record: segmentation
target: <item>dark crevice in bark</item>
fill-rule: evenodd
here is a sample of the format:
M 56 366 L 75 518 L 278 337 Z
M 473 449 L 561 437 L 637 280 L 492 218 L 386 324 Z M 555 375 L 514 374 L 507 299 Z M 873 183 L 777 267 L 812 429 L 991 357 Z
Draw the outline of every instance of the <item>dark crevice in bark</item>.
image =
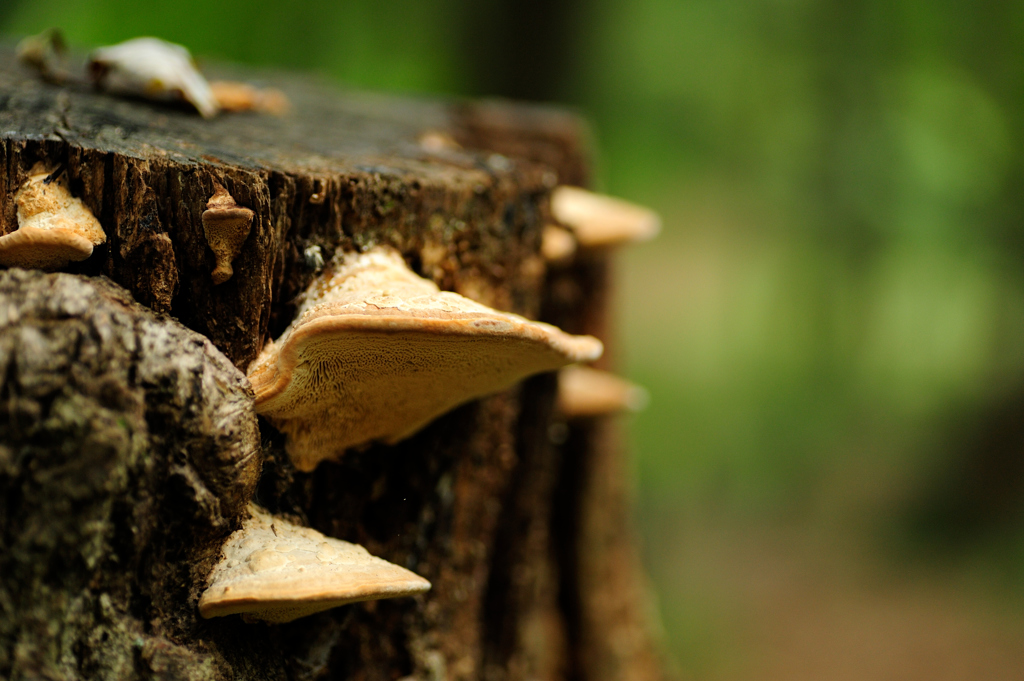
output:
M 541 636 L 562 643 L 562 619 L 556 603 L 555 563 L 552 551 L 550 525 L 553 488 L 559 461 L 557 451 L 550 446 L 548 433 L 557 385 L 554 375 L 541 375 L 526 381 L 522 387 L 522 410 L 516 429 L 517 455 L 516 464 L 501 502 L 501 513 L 495 535 L 495 550 L 483 610 L 484 642 L 484 674 L 486 679 L 498 679 L 528 677 L 557 678 L 561 673 L 562 662 L 561 645 L 551 645 L 551 655 L 533 659 L 523 651 L 530 649 L 529 639 Z
M 558 601 L 564 620 L 569 657 L 565 677 L 566 681 L 582 681 L 586 678 L 580 656 L 582 649 L 582 625 L 583 609 L 580 597 L 578 577 L 580 571 L 578 541 L 584 482 L 586 478 L 586 440 L 580 429 L 567 427 L 565 440 L 561 447 L 561 464 L 554 496 L 556 500 L 552 516 L 552 547 L 557 559 L 559 580 L 558 587 Z

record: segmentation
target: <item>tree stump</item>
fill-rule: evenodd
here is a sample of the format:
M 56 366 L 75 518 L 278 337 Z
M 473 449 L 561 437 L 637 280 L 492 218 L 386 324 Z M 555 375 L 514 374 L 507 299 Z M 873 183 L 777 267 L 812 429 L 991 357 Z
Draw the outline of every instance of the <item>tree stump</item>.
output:
M 245 369 L 268 339 L 278 336 L 293 317 L 296 299 L 332 254 L 390 245 L 423 277 L 493 307 L 607 339 L 608 262 L 601 255 L 549 273 L 538 251 L 553 186 L 587 183 L 586 129 L 575 116 L 555 109 L 491 102 L 439 102 L 343 92 L 301 77 L 233 71 L 230 75 L 279 87 L 293 103 L 291 116 L 236 114 L 205 120 L 182 108 L 111 97 L 74 84 L 61 87 L 41 82 L 0 49 L 0 235 L 17 229 L 14 194 L 37 162 L 63 167 L 72 190 L 99 219 L 109 240 L 62 274 L 0 271 L 0 578 L 0 677 L 16 679 L 582 679 L 656 679 L 662 676 L 643 615 L 641 582 L 628 531 L 622 449 L 606 420 L 560 425 L 554 411 L 555 377 L 540 375 L 511 390 L 458 408 L 399 445 L 370 447 L 303 474 L 290 466 L 281 434 L 254 415 Z M 281 625 L 247 624 L 237 617 L 200 620 L 196 604 L 227 535 L 238 527 L 249 501 L 423 574 L 434 586 L 423 596 L 346 606 Z M 227 282 L 217 285 L 201 216 L 217 184 L 255 215 Z

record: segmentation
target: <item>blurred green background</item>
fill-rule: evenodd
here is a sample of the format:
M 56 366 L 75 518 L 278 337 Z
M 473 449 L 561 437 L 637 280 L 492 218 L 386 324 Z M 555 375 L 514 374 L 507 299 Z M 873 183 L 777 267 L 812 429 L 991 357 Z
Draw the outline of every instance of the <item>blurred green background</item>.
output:
M 0 34 L 23 35 L 57 24 L 78 48 L 152 34 L 187 45 L 196 56 L 311 71 L 363 88 L 463 95 L 499 95 L 572 104 L 593 120 L 599 149 L 598 181 L 603 190 L 659 209 L 666 224 L 660 240 L 622 253 L 619 304 L 624 370 L 652 392 L 651 407 L 632 421 L 637 480 L 637 520 L 664 627 L 664 642 L 682 676 L 699 679 L 1019 679 L 1024 677 L 1024 156 L 1024 3 L 939 0 L 581 0 L 523 1 L 417 0 L 284 3 L 94 0 L 4 0 L 0 7 Z

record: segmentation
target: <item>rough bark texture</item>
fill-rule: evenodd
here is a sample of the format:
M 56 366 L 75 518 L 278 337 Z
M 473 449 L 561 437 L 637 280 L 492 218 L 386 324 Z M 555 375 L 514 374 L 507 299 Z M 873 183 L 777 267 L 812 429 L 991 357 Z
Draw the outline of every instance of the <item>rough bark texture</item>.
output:
M 390 244 L 424 277 L 485 304 L 606 337 L 607 264 L 596 260 L 548 275 L 538 252 L 549 192 L 557 183 L 586 183 L 586 130 L 574 116 L 555 110 L 498 103 L 439 103 L 344 93 L 295 77 L 259 76 L 287 93 L 296 113 L 286 118 L 238 114 L 206 121 L 183 109 L 112 98 L 80 86 L 56 87 L 35 79 L 0 50 L 0 234 L 17 228 L 13 196 L 36 161 L 65 166 L 71 187 L 102 222 L 109 241 L 63 276 L 8 272 L 0 290 L 0 361 L 4 373 L 0 430 L 0 676 L 17 678 L 338 679 L 659 679 L 642 626 L 622 486 L 608 483 L 622 470 L 621 448 L 586 424 L 571 427 L 565 443 L 553 418 L 554 378 L 539 376 L 510 391 L 460 407 L 396 447 L 374 446 L 303 475 L 289 465 L 280 434 L 261 420 L 261 456 L 253 456 L 251 394 L 241 373 L 266 341 L 282 332 L 294 311 L 294 300 L 317 272 L 314 256 Z M 249 625 L 234 617 L 199 621 L 194 604 L 224 538 L 238 523 L 259 474 L 254 498 L 265 507 L 414 570 L 434 583 L 426 596 L 343 607 L 285 625 Z M 215 287 L 201 216 L 216 181 L 256 215 L 228 282 Z M 417 141 L 427 132 L 446 134 L 463 146 L 429 152 Z M 604 590 L 617 607 L 593 606 L 593 594 Z M 153 315 L 99 275 L 123 287 L 141 304 L 178 320 Z M 622 623 L 634 633 L 635 645 L 621 645 Z
M 124 291 L 103 279 L 15 270 L 0 272 L 0 362 L 4 419 L 0 426 L 0 678 L 117 679 L 158 677 L 166 669 L 180 670 L 180 678 L 208 678 L 224 659 L 204 646 L 177 643 L 196 639 L 196 590 L 218 558 L 219 545 L 234 528 L 259 479 L 261 461 L 258 430 L 248 381 L 207 339 L 134 303 Z

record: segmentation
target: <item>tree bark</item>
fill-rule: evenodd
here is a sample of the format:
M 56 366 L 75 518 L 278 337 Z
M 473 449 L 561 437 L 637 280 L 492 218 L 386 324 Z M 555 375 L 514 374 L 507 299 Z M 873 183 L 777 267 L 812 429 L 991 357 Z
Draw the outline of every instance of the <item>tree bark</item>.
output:
M 0 677 L 22 679 L 476 679 L 659 679 L 642 616 L 621 486 L 622 448 L 604 436 L 601 423 L 571 426 L 597 440 L 552 438 L 555 379 L 540 375 L 510 391 L 463 406 L 396 446 L 372 446 L 304 474 L 289 465 L 280 432 L 253 416 L 251 389 L 241 373 L 267 340 L 282 333 L 318 268 L 311 254 L 392 245 L 423 277 L 488 305 L 605 336 L 607 263 L 599 260 L 547 275 L 538 249 L 550 190 L 558 183 L 586 183 L 586 130 L 574 116 L 552 109 L 491 103 L 418 101 L 341 92 L 302 78 L 231 72 L 282 88 L 296 111 L 285 118 L 245 114 L 203 120 L 186 110 L 106 96 L 79 85 L 60 87 L 40 82 L 0 50 L 0 235 L 17 229 L 14 194 L 36 162 L 64 167 L 72 189 L 101 221 L 109 240 L 88 259 L 55 276 L 11 270 L 0 277 L 0 401 Z M 245 624 L 239 617 L 199 620 L 195 604 L 226 536 L 238 527 L 249 500 L 420 573 L 434 584 L 425 596 L 347 606 L 282 625 Z M 215 287 L 201 216 L 217 182 L 255 215 L 229 281 Z M 459 142 L 432 152 L 418 141 L 428 132 Z M 618 607 L 593 607 L 595 594 L 605 593 Z M 631 645 L 619 644 L 622 621 L 631 626 Z

